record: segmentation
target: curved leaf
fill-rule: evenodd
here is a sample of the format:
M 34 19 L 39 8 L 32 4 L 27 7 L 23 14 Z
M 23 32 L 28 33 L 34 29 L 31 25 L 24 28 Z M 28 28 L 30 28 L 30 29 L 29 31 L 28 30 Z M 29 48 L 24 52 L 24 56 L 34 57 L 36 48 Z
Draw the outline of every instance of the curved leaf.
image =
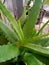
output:
M 0 46 L 0 62 L 4 62 L 13 58 L 18 57 L 19 53 L 19 51 L 17 47 L 17 46 L 10 44 L 8 45 L 6 45 Z

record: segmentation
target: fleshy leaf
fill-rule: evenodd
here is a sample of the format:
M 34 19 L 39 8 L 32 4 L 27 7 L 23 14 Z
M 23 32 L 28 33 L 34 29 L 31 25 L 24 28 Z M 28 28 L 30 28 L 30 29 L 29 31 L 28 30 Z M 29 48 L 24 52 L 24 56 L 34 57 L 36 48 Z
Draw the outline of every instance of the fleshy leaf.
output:
M 23 28 L 24 33 L 27 38 L 29 38 L 33 36 L 33 32 L 35 27 L 35 25 L 37 21 L 37 19 L 39 15 L 40 9 L 42 5 L 42 0 L 35 0 L 34 6 L 32 7 L 31 11 L 28 12 L 28 17 L 25 24 Z
M 15 32 L 5 24 L 0 20 L 0 27 L 3 32 L 4 35 L 5 33 L 5 35 L 10 42 L 16 42 L 18 38 Z
M 8 45 L 6 45 L 0 46 L 0 62 L 4 62 L 8 60 L 11 60 L 13 58 L 18 57 L 19 53 L 19 51 L 17 47 L 17 46 L 10 44 Z

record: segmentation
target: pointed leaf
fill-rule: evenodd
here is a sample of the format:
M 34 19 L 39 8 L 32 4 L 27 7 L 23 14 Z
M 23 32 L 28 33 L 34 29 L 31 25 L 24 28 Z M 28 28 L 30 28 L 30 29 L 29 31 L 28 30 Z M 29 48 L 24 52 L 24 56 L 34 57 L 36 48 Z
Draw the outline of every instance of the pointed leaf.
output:
M 8 45 L 6 45 L 0 46 L 0 62 L 4 62 L 8 60 L 12 60 L 10 59 L 17 57 L 19 55 L 19 51 L 17 47 L 17 46 L 10 44 Z
M 40 10 L 40 9 L 42 5 L 42 0 L 35 0 L 34 6 L 32 8 L 30 12 L 29 10 L 27 21 L 26 19 L 26 23 L 23 28 L 24 33 L 27 38 L 30 37 L 34 36 L 33 35 L 33 31 L 38 17 Z

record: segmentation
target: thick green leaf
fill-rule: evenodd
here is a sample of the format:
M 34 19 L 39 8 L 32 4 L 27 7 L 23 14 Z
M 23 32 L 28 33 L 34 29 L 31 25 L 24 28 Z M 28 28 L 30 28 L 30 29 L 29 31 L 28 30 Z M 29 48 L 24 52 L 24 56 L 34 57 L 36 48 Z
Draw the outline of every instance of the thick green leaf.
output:
M 0 46 L 0 62 L 4 62 L 8 60 L 11 60 L 13 58 L 18 57 L 19 53 L 19 51 L 17 47 L 17 46 L 10 44 L 8 45 L 6 45 Z
M 13 26 L 13 27 L 18 35 L 18 36 L 21 42 L 22 41 L 24 40 L 24 36 L 22 31 L 21 26 L 19 26 L 18 22 L 16 20 L 6 8 L 1 2 L 0 0 L 0 9 L 7 18 L 9 21 Z
M 5 33 L 5 35 L 10 42 L 16 42 L 18 38 L 15 32 L 4 23 L 0 20 L 0 28 L 2 29 L 3 33 L 4 35 Z
M 29 53 L 26 53 L 24 56 L 24 60 L 27 65 L 45 65 L 45 64 L 38 60 L 36 57 Z
M 26 19 L 26 23 L 23 28 L 24 33 L 27 38 L 29 37 L 29 38 L 33 36 L 33 32 L 35 25 L 36 22 L 40 11 L 40 9 L 42 5 L 42 0 L 35 0 L 34 6 L 32 8 L 30 12 L 29 10 L 27 21 Z
M 49 49 L 48 48 L 37 45 L 33 44 L 29 43 L 31 44 L 27 44 L 23 46 L 26 48 L 27 48 L 27 50 L 33 53 L 34 53 L 47 57 L 49 57 Z

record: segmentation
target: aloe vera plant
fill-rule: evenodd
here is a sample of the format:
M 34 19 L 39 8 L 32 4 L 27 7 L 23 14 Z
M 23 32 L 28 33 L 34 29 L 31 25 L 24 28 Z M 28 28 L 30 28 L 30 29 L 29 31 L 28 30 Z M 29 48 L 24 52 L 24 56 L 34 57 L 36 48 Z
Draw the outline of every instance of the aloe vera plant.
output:
M 40 9 L 43 3 L 42 0 L 35 0 L 34 5 L 31 9 L 31 10 L 28 11 L 28 15 L 25 19 L 24 22 L 26 23 L 22 26 L 24 27 L 22 29 L 21 19 L 20 19 L 16 21 L 16 20 L 11 14 L 7 8 L 3 5 L 1 1 L 0 2 L 0 9 L 4 15 L 5 17 L 6 15 L 6 17 L 9 21 L 9 23 L 13 26 L 11 28 L 6 25 L 3 21 L 3 20 L 0 19 L 0 32 L 2 36 L 3 34 L 2 38 L 0 35 L 0 37 L 2 40 L 2 41 L 0 40 L 0 44 L 1 42 L 0 47 L 0 65 L 49 65 L 49 49 L 45 47 L 49 45 L 49 36 L 48 38 L 49 34 L 49 33 L 40 35 L 40 33 L 46 25 L 49 21 L 47 21 L 47 23 L 45 23 L 43 27 L 37 32 L 35 30 L 35 26 L 37 19 L 39 15 Z M 5 39 L 6 41 L 5 43 L 4 41 Z M 4 36 L 4 40 L 3 38 Z

